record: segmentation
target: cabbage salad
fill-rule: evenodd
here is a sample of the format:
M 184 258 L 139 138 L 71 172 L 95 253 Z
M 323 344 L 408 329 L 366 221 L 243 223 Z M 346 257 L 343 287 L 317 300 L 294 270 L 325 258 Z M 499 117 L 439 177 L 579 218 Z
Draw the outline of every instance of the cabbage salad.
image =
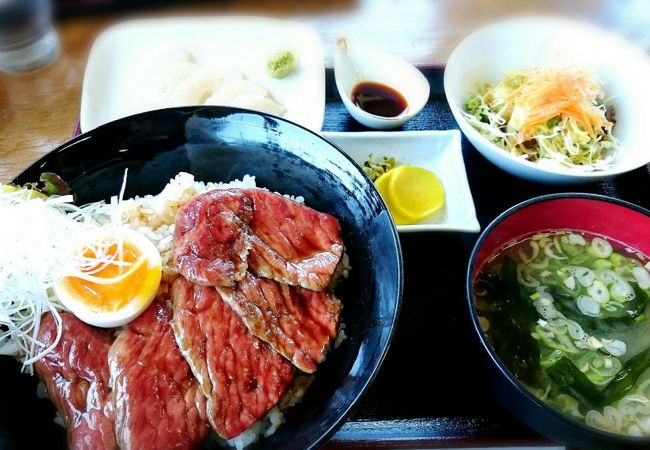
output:
M 615 160 L 619 143 L 611 133 L 616 121 L 613 107 L 605 105 L 601 83 L 594 73 L 574 70 L 533 69 L 511 72 L 496 86 L 484 84 L 465 102 L 463 114 L 470 124 L 490 141 L 508 152 L 531 162 L 558 164 L 562 167 L 567 167 L 590 171 L 605 169 Z

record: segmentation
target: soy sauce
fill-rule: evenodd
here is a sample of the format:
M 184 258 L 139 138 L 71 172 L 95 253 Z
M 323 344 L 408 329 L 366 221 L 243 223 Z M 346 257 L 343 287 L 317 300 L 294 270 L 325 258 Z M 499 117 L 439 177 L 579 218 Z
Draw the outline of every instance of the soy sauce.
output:
M 352 102 L 363 110 L 371 114 L 384 117 L 395 117 L 406 111 L 408 104 L 405 98 L 396 90 L 386 85 L 375 82 L 362 82 L 355 85 L 352 91 Z

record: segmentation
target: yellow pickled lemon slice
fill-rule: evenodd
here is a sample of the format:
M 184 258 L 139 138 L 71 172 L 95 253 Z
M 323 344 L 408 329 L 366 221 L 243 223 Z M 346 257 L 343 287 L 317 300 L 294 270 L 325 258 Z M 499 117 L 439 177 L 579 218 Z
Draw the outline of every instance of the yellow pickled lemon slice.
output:
M 439 211 L 444 206 L 445 198 L 444 188 L 436 175 L 432 172 L 424 168 L 413 166 L 400 166 L 386 173 L 376 180 L 376 185 L 386 202 L 396 224 L 412 224 L 423 220 Z
M 388 192 L 388 188 L 389 182 L 395 169 L 393 169 L 385 173 L 375 180 L 375 185 L 386 203 L 392 216 L 394 221 L 398 224 L 403 224 L 408 223 L 408 220 L 401 216 L 395 210 L 393 206 L 391 206 L 391 200 Z
M 388 183 L 387 191 L 396 212 L 411 223 L 418 222 L 436 213 L 445 205 L 445 194 L 443 186 L 437 176 L 432 172 L 424 168 L 413 166 L 400 166 L 393 170 L 393 174 Z
M 382 195 L 384 197 L 387 191 L 387 187 L 389 179 L 392 177 L 393 170 L 391 170 L 387 172 L 378 177 L 375 181 L 375 185 L 378 190 Z

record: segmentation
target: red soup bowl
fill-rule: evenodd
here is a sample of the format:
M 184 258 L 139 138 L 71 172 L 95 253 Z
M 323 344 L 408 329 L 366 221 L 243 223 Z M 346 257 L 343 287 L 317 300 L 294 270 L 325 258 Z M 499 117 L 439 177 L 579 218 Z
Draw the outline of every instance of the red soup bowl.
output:
M 482 232 L 471 254 L 466 279 L 466 296 L 474 331 L 485 356 L 486 375 L 497 396 L 507 409 L 535 431 L 557 442 L 573 447 L 590 449 L 611 448 L 650 448 L 650 437 L 640 437 L 618 434 L 593 428 L 546 405 L 525 387 L 506 366 L 495 350 L 481 326 L 475 305 L 473 290 L 474 283 L 481 268 L 490 258 L 512 243 L 540 232 L 555 230 L 573 230 L 606 237 L 613 241 L 617 241 L 646 255 L 650 255 L 650 211 L 624 201 L 601 195 L 578 193 L 563 193 L 540 196 L 514 206 L 501 214 Z

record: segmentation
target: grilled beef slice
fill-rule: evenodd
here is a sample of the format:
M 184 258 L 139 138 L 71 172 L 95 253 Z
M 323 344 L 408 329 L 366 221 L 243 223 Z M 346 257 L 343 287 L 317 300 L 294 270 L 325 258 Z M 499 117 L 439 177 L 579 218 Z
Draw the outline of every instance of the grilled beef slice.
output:
M 243 280 L 239 282 L 235 288 L 217 288 L 223 298 L 242 319 L 251 333 L 268 343 L 298 368 L 307 373 L 313 373 L 318 363 L 322 361 L 330 344 L 337 334 L 342 305 L 339 299 L 327 291 L 313 291 L 283 284 L 267 278 L 259 278 L 248 272 Z
M 271 349 L 269 345 L 249 333 L 241 320 L 221 298 L 215 288 L 196 285 L 179 276 L 171 287 L 174 306 L 173 326 L 177 341 L 184 355 L 201 386 L 201 390 L 207 399 L 208 419 L 216 432 L 225 439 L 236 437 L 265 415 L 276 404 L 287 387 L 293 380 L 294 370 L 289 362 Z
M 250 222 L 250 229 L 253 236 L 251 249 L 248 258 L 249 270 L 259 276 L 273 279 L 280 282 L 319 291 L 327 287 L 344 250 L 339 222 L 333 216 L 320 212 L 280 195 L 260 189 L 247 190 L 254 200 L 253 218 Z
M 117 439 L 121 448 L 138 450 L 193 449 L 201 445 L 209 430 L 205 413 L 205 400 L 189 367 L 176 344 L 170 322 L 172 312 L 165 303 L 156 300 L 118 336 L 109 352 L 110 371 L 114 394 Z
M 247 266 L 247 257 L 251 244 L 251 237 L 247 226 L 252 216 L 252 198 L 238 189 L 219 189 L 202 194 L 187 204 L 178 212 L 174 237 L 174 247 L 173 258 L 177 271 L 189 280 L 200 285 L 212 285 L 231 286 L 244 276 Z
M 178 212 L 174 242 L 174 262 L 179 272 L 189 280 L 198 284 L 231 287 L 242 279 L 247 269 L 260 276 L 313 290 L 322 290 L 327 286 L 344 250 L 339 223 L 334 217 L 317 211 L 283 196 L 261 189 L 218 189 L 198 196 Z
M 117 448 L 114 427 L 114 415 L 109 376 L 108 354 L 112 341 L 112 335 L 107 331 L 94 328 L 81 321 L 69 313 L 61 313 L 62 325 L 62 335 L 55 349 L 35 363 L 36 371 L 46 386 L 50 398 L 54 403 L 66 426 L 69 447 L 74 450 L 105 450 Z M 39 341 L 48 346 L 55 342 L 57 334 L 56 322 L 53 315 L 49 313 L 43 316 L 39 333 Z

